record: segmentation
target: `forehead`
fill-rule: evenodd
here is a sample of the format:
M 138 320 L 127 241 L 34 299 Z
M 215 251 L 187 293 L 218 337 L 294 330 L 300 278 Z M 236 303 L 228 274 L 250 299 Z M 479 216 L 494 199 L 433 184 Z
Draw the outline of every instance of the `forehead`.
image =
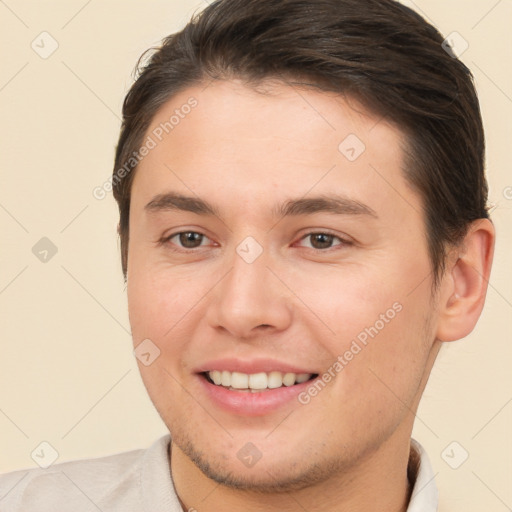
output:
M 259 199 L 263 201 L 270 196 L 301 196 L 314 189 L 316 193 L 335 191 L 361 200 L 370 201 L 374 210 L 387 200 L 396 203 L 396 195 L 410 194 L 402 172 L 404 135 L 389 120 L 373 115 L 354 99 L 314 89 L 275 83 L 256 90 L 237 81 L 221 81 L 189 88 L 172 97 L 156 114 L 146 134 L 155 144 L 139 164 L 133 185 L 132 193 L 145 199 L 166 189 L 195 194 L 213 196 L 233 202 Z

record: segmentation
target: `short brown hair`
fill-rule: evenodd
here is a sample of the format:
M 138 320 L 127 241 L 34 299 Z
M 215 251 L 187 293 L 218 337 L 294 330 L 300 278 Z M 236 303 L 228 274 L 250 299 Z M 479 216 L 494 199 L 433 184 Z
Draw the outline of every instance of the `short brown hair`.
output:
M 145 133 L 158 109 L 174 95 L 188 87 L 212 79 L 217 80 L 240 79 L 251 86 L 266 79 L 299 80 L 324 91 L 335 92 L 357 99 L 372 112 L 391 121 L 403 131 L 407 138 L 405 178 L 422 197 L 428 245 L 435 284 L 443 273 L 447 246 L 460 243 L 472 221 L 488 217 L 487 202 L 488 189 L 484 173 L 484 137 L 479 105 L 470 70 L 442 46 L 443 38 L 437 30 L 414 11 L 392 0 L 217 0 L 199 13 L 179 32 L 169 36 L 144 65 L 138 64 L 138 77 L 125 98 L 123 109 L 123 122 L 115 156 L 113 193 L 120 210 L 119 232 L 121 240 L 122 268 L 126 279 L 129 236 L 129 216 L 131 187 L 136 165 L 120 179 L 116 173 L 142 144 Z

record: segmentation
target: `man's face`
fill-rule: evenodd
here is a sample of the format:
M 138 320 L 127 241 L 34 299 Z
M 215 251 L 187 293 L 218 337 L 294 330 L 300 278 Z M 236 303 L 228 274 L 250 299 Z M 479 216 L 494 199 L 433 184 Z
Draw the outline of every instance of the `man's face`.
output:
M 128 299 L 134 345 L 148 339 L 160 349 L 160 356 L 147 366 L 139 364 L 149 394 L 178 447 L 200 466 L 210 478 L 233 484 L 266 488 L 300 486 L 324 479 L 335 470 L 352 470 L 374 453 L 376 449 L 399 437 L 405 446 L 412 427 L 413 415 L 438 347 L 435 343 L 436 315 L 431 294 L 432 279 L 420 197 L 410 189 L 403 176 L 402 134 L 384 119 L 367 114 L 354 100 L 347 103 L 340 96 L 275 84 L 269 94 L 261 94 L 234 81 L 190 88 L 174 97 L 156 115 L 147 133 L 158 143 L 139 165 L 132 187 L 128 254 Z M 232 377 L 233 387 L 280 385 L 280 373 L 306 374 L 295 379 L 313 377 L 311 381 L 256 391 L 229 389 L 208 381 L 208 371 L 224 372 L 224 384 Z M 161 126 L 179 111 L 172 129 L 162 133 Z M 198 104 L 193 108 L 182 108 L 192 96 Z M 285 378 L 285 385 L 294 382 L 294 375 Z M 209 374 L 210 378 L 222 379 L 222 373 Z

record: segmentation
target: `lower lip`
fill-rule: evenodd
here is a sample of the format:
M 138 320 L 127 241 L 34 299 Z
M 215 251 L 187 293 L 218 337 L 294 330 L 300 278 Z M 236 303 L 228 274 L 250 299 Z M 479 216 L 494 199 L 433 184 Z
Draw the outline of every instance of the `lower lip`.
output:
M 297 397 L 301 392 L 306 390 L 317 378 L 302 383 L 291 386 L 282 386 L 282 387 L 259 392 L 233 391 L 221 386 L 216 385 L 209 382 L 204 375 L 200 374 L 198 376 L 202 386 L 208 396 L 216 405 L 229 412 L 247 416 L 260 416 L 268 414 L 277 410 L 283 406 L 293 401 L 299 402 Z

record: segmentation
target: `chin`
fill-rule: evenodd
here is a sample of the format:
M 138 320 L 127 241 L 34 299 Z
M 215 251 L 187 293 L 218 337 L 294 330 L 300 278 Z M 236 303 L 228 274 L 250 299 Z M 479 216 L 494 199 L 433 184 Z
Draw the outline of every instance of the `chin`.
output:
M 242 462 L 243 455 L 231 457 L 226 450 L 215 454 L 215 450 L 201 451 L 188 437 L 174 433 L 172 437 L 174 445 L 178 446 L 181 450 L 206 477 L 215 482 L 232 489 L 247 491 L 263 494 L 287 493 L 293 491 L 297 491 L 327 481 L 335 472 L 340 470 L 340 460 L 335 458 L 310 463 L 310 457 L 302 451 L 300 460 L 290 460 L 289 452 L 280 454 L 277 450 L 273 452 L 271 461 L 268 457 L 263 456 L 252 465 L 248 466 Z

